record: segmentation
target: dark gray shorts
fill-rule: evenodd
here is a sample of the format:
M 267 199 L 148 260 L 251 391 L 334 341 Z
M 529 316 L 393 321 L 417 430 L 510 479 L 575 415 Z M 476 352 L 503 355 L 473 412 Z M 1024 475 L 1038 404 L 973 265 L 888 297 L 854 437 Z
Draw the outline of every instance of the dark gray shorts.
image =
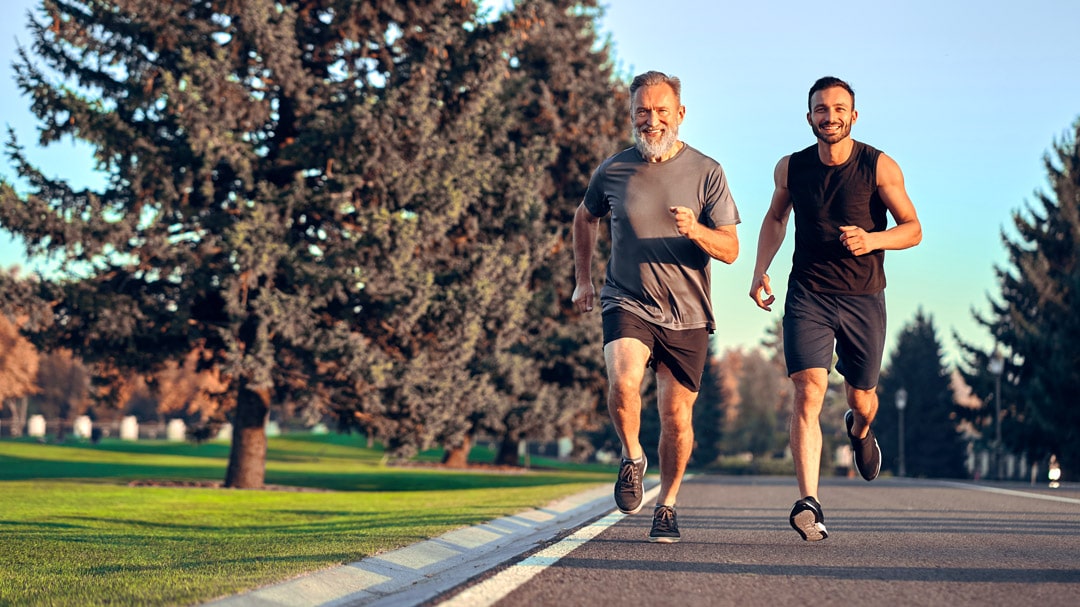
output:
M 783 322 L 784 349 L 788 375 L 811 368 L 830 369 L 834 347 L 837 355 L 836 369 L 853 388 L 868 390 L 877 386 L 883 354 L 886 328 L 886 312 L 884 292 L 866 295 L 839 295 L 814 292 L 797 283 L 791 283 L 787 292 Z
M 658 363 L 662 363 L 667 367 L 678 382 L 696 394 L 700 389 L 701 379 L 708 354 L 709 336 L 710 331 L 706 328 L 681 330 L 668 329 L 646 321 L 632 313 L 621 309 L 613 309 L 603 313 L 604 345 L 619 338 L 633 338 L 639 340 L 649 348 L 651 355 L 647 365 L 655 371 Z

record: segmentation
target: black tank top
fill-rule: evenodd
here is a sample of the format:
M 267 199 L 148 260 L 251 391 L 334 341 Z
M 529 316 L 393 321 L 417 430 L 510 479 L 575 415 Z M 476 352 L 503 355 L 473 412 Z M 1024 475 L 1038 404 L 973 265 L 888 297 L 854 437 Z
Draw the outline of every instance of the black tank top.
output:
M 882 291 L 886 283 L 883 267 L 884 251 L 880 250 L 857 257 L 851 254 L 840 241 L 840 226 L 849 225 L 859 226 L 868 232 L 883 231 L 887 228 L 887 210 L 877 190 L 876 168 L 880 151 L 855 140 L 851 155 L 843 165 L 826 166 L 819 159 L 816 144 L 790 155 L 788 171 L 788 184 L 795 216 L 795 249 L 790 280 L 801 284 L 812 291 L 834 294 L 870 294 Z

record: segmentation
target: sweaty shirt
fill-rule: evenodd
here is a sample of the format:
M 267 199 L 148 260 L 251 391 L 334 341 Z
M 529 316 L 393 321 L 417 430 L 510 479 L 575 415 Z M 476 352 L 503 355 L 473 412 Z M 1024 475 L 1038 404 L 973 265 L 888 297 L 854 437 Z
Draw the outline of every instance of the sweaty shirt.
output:
M 886 284 L 883 266 L 884 251 L 879 250 L 860 256 L 853 255 L 840 240 L 840 226 L 849 225 L 861 227 L 867 232 L 884 231 L 887 227 L 887 210 L 877 190 L 876 166 L 881 151 L 855 140 L 851 155 L 845 163 L 835 166 L 823 165 L 818 155 L 816 144 L 791 155 L 788 168 L 788 185 L 795 217 L 795 246 L 790 281 L 799 283 L 811 290 L 819 293 L 861 295 L 881 292 Z
M 710 257 L 698 246 L 678 232 L 670 207 L 683 206 L 693 210 L 700 223 L 710 228 L 739 223 L 740 218 L 720 164 L 685 143 L 673 158 L 659 163 L 647 163 L 636 148 L 629 148 L 605 160 L 593 174 L 584 199 L 585 208 L 596 218 L 610 214 L 612 250 L 600 299 L 603 312 L 616 308 L 625 310 L 661 327 L 677 330 L 703 328 L 716 329 L 710 298 Z

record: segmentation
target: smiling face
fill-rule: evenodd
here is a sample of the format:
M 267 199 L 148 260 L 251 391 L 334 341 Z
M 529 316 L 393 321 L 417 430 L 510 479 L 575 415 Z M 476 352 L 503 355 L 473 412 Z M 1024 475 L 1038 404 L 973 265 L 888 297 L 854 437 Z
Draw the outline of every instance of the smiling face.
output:
M 672 87 L 666 84 L 639 87 L 634 95 L 631 107 L 634 129 L 633 135 L 635 144 L 640 153 L 651 162 L 663 161 L 674 155 L 678 138 L 678 129 L 685 114 L 685 108 L 681 105 Z
M 811 96 L 810 111 L 807 115 L 807 119 L 816 137 L 823 142 L 830 144 L 834 144 L 850 137 L 851 128 L 857 119 L 858 113 L 853 107 L 854 103 L 852 95 L 841 86 L 833 86 L 816 92 Z

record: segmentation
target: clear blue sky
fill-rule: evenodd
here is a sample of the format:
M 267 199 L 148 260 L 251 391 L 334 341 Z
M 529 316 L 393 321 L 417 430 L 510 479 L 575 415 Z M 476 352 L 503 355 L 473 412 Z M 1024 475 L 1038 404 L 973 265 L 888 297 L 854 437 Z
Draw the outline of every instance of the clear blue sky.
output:
M 993 341 L 973 320 L 971 309 L 988 310 L 987 294 L 998 292 L 992 267 L 1007 261 L 999 232 L 1011 222 L 1010 214 L 1048 188 L 1042 157 L 1080 115 L 1080 85 L 1075 29 L 1080 25 L 1080 3 L 1075 0 L 907 0 L 900 2 L 826 5 L 786 0 L 743 2 L 618 0 L 610 2 L 602 27 L 611 35 L 620 69 L 631 74 L 654 69 L 680 76 L 687 110 L 680 138 L 722 162 L 742 216 L 740 258 L 730 267 L 714 264 L 714 297 L 720 345 L 756 345 L 782 308 L 766 313 L 755 308 L 748 295 L 756 253 L 757 233 L 772 192 L 772 170 L 780 157 L 814 143 L 805 119 L 807 90 L 818 77 L 830 74 L 847 80 L 855 90 L 859 117 L 852 136 L 884 150 L 899 163 L 923 226 L 924 240 L 916 249 L 886 253 L 889 354 L 903 325 L 912 321 L 919 307 L 933 317 L 949 364 L 959 361 L 953 331 L 983 345 Z M 793 224 L 770 272 L 780 298 L 790 266 Z
M 990 337 L 973 322 L 972 309 L 987 310 L 987 295 L 998 292 L 992 269 L 1006 260 L 999 233 L 1010 221 L 1010 214 L 1047 187 L 1042 157 L 1080 115 L 1080 80 L 1077 76 L 1076 26 L 1080 25 L 1080 3 L 1075 0 L 934 0 L 916 0 L 868 5 L 816 5 L 786 0 L 736 4 L 707 1 L 611 1 L 600 27 L 611 36 L 619 69 L 628 75 L 655 68 L 681 77 L 687 113 L 680 138 L 722 162 L 742 216 L 740 258 L 733 266 L 714 266 L 714 296 L 720 348 L 756 346 L 781 311 L 760 312 L 748 297 L 758 229 L 771 195 L 773 167 L 780 157 L 814 142 L 805 118 L 807 89 L 817 77 L 835 74 L 853 85 L 860 114 L 852 135 L 883 150 L 899 162 L 924 229 L 924 242 L 914 249 L 886 254 L 890 327 L 887 356 L 901 327 L 912 320 L 919 306 L 933 317 L 949 363 L 958 361 L 953 330 L 980 344 L 990 345 Z M 0 118 L 16 130 L 24 147 L 33 147 L 37 138 L 27 99 L 18 94 L 10 70 L 15 38 L 28 44 L 24 15 L 32 0 L 6 0 L 7 16 L 0 25 Z M 47 174 L 68 176 L 75 184 L 95 184 L 87 151 L 65 143 L 31 154 Z M 770 271 L 778 295 L 782 298 L 793 238 L 790 232 Z M 20 248 L 6 234 L 0 235 L 0 265 L 21 262 Z M 14 175 L 6 160 L 0 161 L 0 174 L 10 179 Z

